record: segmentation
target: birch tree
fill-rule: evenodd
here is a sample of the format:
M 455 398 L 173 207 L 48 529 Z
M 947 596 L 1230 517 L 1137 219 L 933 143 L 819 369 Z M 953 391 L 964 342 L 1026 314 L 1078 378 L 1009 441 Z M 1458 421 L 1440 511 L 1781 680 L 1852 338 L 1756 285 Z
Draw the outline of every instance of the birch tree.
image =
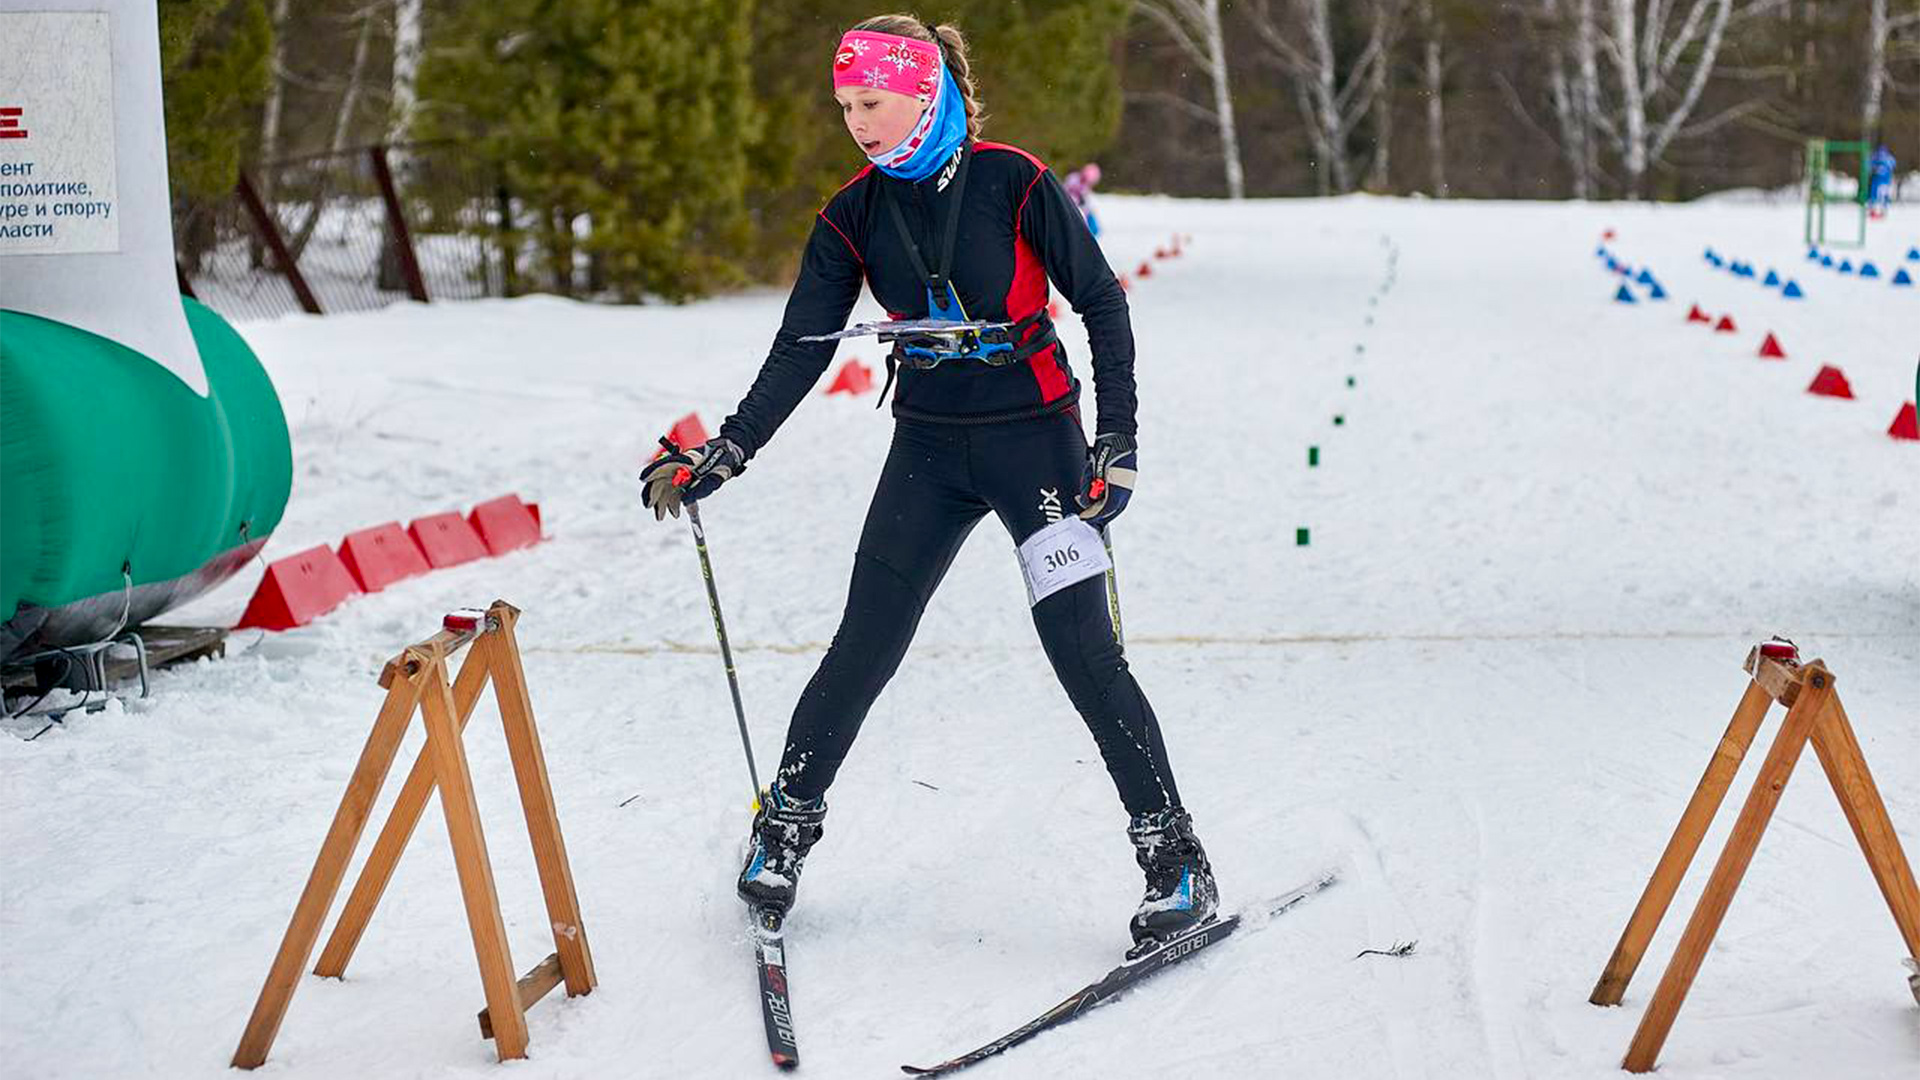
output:
M 1324 164 L 1318 175 L 1321 194 L 1344 193 L 1353 189 L 1353 164 L 1348 144 L 1354 130 L 1373 106 L 1385 87 L 1384 74 L 1375 70 L 1386 63 L 1389 29 L 1395 24 L 1403 0 L 1375 0 L 1367 44 L 1342 77 L 1333 41 L 1329 0 L 1286 0 L 1294 19 L 1275 12 L 1271 0 L 1258 0 L 1248 12 L 1269 61 L 1292 78 L 1296 96 L 1316 157 Z M 1305 39 L 1304 49 L 1295 39 L 1296 26 Z
M 1888 0 L 1871 0 L 1869 16 L 1865 79 L 1861 115 L 1861 138 L 1876 139 L 1881 120 L 1885 88 L 1888 80 L 1887 67 L 1889 37 L 1896 31 L 1920 26 L 1920 11 L 1912 11 L 1896 16 L 1889 15 Z
M 1617 97 L 1609 111 L 1594 111 L 1593 118 L 1618 151 L 1624 175 L 1625 195 L 1635 199 L 1642 197 L 1647 172 L 1661 162 L 1666 151 L 1678 136 L 1703 134 L 1760 104 L 1757 99 L 1744 102 L 1710 120 L 1687 126 L 1713 71 L 1730 23 L 1783 7 L 1787 0 L 1748 0 L 1737 7 L 1732 0 L 1693 0 L 1682 17 L 1676 0 L 1608 0 L 1607 21 L 1599 39 L 1612 69 Z
M 1435 16 L 1432 0 L 1421 0 L 1420 16 L 1424 32 L 1422 76 L 1427 124 L 1427 136 L 1429 163 L 1429 188 L 1433 197 L 1444 198 L 1448 195 L 1445 157 L 1444 86 L 1444 23 Z
M 1136 0 L 1135 9 L 1163 28 L 1188 57 L 1210 79 L 1213 101 L 1211 109 L 1180 98 L 1175 99 L 1185 110 L 1207 119 L 1219 132 L 1224 175 L 1230 199 L 1242 199 L 1245 193 L 1244 175 L 1236 125 L 1218 0 Z
M 385 141 L 392 145 L 408 142 L 418 101 L 417 86 L 423 40 L 423 0 L 395 0 L 390 109 Z
M 1393 61 L 1403 19 L 1406 0 L 1374 0 L 1370 13 L 1371 39 L 1379 41 L 1378 53 L 1369 75 L 1368 92 L 1375 144 L 1366 186 L 1376 192 L 1390 189 L 1390 163 L 1394 114 L 1392 98 L 1393 90 Z
M 279 144 L 286 83 L 286 30 L 289 20 L 291 0 L 274 0 L 270 17 L 274 35 L 272 48 L 269 56 L 266 94 L 262 115 L 260 159 L 262 163 L 271 163 L 279 157 Z M 262 171 L 262 196 L 270 205 L 273 198 L 276 170 L 268 168 Z

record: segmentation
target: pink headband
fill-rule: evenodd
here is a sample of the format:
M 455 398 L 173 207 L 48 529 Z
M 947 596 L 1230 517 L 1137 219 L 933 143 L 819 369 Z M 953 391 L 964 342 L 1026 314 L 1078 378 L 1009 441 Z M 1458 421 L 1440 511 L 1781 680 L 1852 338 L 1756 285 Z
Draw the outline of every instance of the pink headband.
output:
M 891 91 L 915 97 L 924 103 L 932 101 L 938 87 L 942 67 L 940 51 L 934 43 L 901 36 L 870 31 L 854 30 L 846 33 L 836 50 L 833 72 L 833 87 L 861 86 Z

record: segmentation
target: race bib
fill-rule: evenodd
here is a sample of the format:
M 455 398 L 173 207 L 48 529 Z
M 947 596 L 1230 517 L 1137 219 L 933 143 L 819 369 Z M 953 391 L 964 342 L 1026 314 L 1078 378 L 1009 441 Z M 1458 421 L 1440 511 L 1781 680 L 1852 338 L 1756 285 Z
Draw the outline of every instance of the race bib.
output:
M 1030 605 L 1034 605 L 1062 589 L 1106 572 L 1111 566 L 1098 531 L 1078 517 L 1069 517 L 1037 531 L 1017 548 Z

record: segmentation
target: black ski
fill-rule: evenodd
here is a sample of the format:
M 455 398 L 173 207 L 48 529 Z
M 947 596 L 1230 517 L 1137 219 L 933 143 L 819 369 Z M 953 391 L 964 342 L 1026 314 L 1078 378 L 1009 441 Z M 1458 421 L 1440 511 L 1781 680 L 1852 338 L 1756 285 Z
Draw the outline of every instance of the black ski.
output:
M 773 908 L 750 908 L 752 934 L 756 951 L 761 1006 L 771 1060 L 779 1069 L 790 1070 L 799 1066 L 799 1056 L 792 1018 L 785 962 L 784 915 Z
M 902 1065 L 903 1073 L 919 1076 L 936 1076 L 954 1072 L 1009 1050 L 1040 1033 L 1066 1023 L 1101 1005 L 1134 985 L 1221 942 L 1241 926 L 1241 915 L 1235 914 L 1210 921 L 1173 938 L 1152 951 L 1116 967 L 1099 980 L 1082 988 L 1049 1010 L 1014 1031 L 975 1050 L 933 1066 Z M 1268 906 L 1269 913 L 1278 915 L 1335 882 L 1337 874 L 1328 870 L 1308 883 L 1282 895 Z

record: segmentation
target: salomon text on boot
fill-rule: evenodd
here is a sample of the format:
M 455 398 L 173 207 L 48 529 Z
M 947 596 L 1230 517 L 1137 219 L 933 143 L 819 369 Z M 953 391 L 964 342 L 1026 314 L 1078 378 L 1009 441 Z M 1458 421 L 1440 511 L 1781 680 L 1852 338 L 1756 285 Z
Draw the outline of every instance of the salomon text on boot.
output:
M 1151 814 L 1132 817 L 1127 835 L 1135 848 L 1137 862 L 1146 875 L 1146 890 L 1130 926 L 1135 945 L 1128 958 L 1140 956 L 1175 936 L 1213 918 L 1218 905 L 1218 890 L 1205 852 L 1193 831 L 1191 817 L 1185 809 L 1177 806 Z
M 792 907 L 805 855 L 823 834 L 823 823 L 826 812 L 825 799 L 795 800 L 783 794 L 777 781 L 762 793 L 749 840 L 747 857 L 736 887 L 741 898 L 756 909 L 771 909 L 783 915 Z

